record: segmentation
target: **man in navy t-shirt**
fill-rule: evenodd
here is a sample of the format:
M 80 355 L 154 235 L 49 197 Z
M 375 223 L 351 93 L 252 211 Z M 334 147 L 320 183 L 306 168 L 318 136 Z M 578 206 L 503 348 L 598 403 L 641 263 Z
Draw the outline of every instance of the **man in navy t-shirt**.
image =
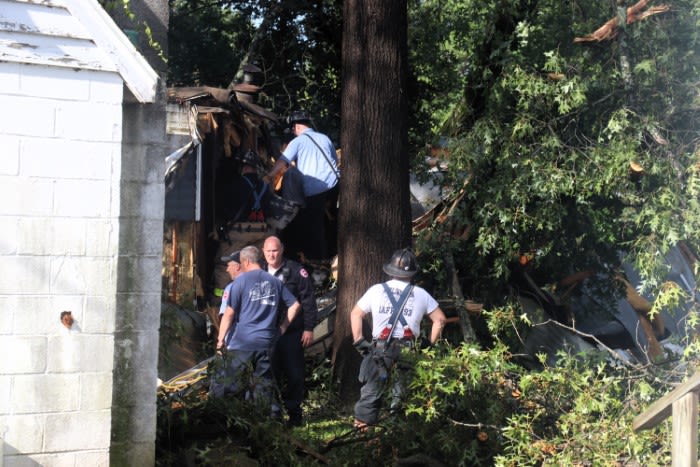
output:
M 243 273 L 238 276 L 231 288 L 226 309 L 221 320 L 216 350 L 225 351 L 226 369 L 225 373 L 230 382 L 221 386 L 223 390 L 212 392 L 213 396 L 222 396 L 228 393 L 238 394 L 250 388 L 247 396 L 263 406 L 271 407 L 274 383 L 270 357 L 277 338 L 284 333 L 300 309 L 300 304 L 278 279 L 260 268 L 260 250 L 252 245 L 240 250 L 240 263 Z M 288 308 L 285 316 L 279 317 L 280 303 L 284 303 Z M 226 341 L 226 335 L 235 321 L 235 328 L 230 339 Z M 273 415 L 280 409 L 273 406 Z

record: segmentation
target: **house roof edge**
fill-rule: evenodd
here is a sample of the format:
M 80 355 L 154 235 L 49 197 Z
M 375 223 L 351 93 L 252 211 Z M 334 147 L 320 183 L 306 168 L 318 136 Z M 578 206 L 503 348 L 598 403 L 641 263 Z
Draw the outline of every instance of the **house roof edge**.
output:
M 96 45 L 105 51 L 113 60 L 127 87 L 140 103 L 154 103 L 157 95 L 158 75 L 155 71 L 122 31 L 96 0 L 61 0 L 72 15 L 79 20 L 88 31 Z

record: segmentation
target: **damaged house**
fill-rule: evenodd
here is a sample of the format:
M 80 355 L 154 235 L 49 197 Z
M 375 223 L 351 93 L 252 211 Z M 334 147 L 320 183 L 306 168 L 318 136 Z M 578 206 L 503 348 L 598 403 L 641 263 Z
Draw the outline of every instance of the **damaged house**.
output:
M 227 203 L 233 202 L 222 197 L 222 185 L 240 170 L 239 157 L 250 149 L 255 150 L 267 164 L 279 151 L 279 142 L 272 137 L 271 129 L 277 122 L 277 116 L 254 104 L 238 100 L 236 91 L 223 89 L 203 87 L 199 88 L 171 88 L 168 92 L 168 133 L 180 135 L 179 140 L 184 144 L 166 159 L 165 233 L 167 237 L 164 261 L 164 293 L 173 303 L 205 299 L 213 263 L 219 228 L 224 220 L 221 213 Z
M 171 347 L 172 351 L 161 354 L 161 378 L 168 378 L 208 356 L 199 351 L 209 335 L 215 332 L 221 290 L 215 283 L 215 274 L 225 274 L 225 266 L 218 260 L 227 242 L 233 246 L 236 240 L 262 239 L 279 231 L 297 212 L 277 196 L 273 197 L 264 222 L 250 223 L 250 228 L 260 234 L 248 236 L 244 232 L 227 235 L 225 212 L 234 201 L 226 195 L 226 184 L 240 173 L 243 155 L 251 149 L 258 154 L 264 167 L 269 169 L 280 151 L 281 131 L 277 116 L 253 102 L 259 89 L 254 83 L 255 67 L 248 67 L 244 77 L 244 82 L 229 89 L 206 87 L 168 89 L 168 132 L 172 147 L 179 148 L 166 157 L 162 287 L 164 310 L 173 310 L 175 315 L 164 313 L 163 328 L 186 325 L 185 338 Z M 169 315 L 177 323 L 168 323 Z
M 167 163 L 163 269 L 163 295 L 165 303 L 182 305 L 179 314 L 189 314 L 194 327 L 200 329 L 196 342 L 187 344 L 185 351 L 175 352 L 185 358 L 170 371 L 161 372 L 167 377 L 196 364 L 208 356 L 188 351 L 205 341 L 206 311 L 218 312 L 212 280 L 217 261 L 216 249 L 219 242 L 220 212 L 227 200 L 219 194 L 220 184 L 238 170 L 237 157 L 248 149 L 255 149 L 269 168 L 281 148 L 279 117 L 253 103 L 256 86 L 244 83 L 236 89 L 200 88 L 174 88 L 169 90 L 169 133 L 178 135 L 178 150 L 169 156 Z M 626 291 L 616 304 L 603 303 L 596 288 L 591 287 L 592 273 L 586 272 L 559 279 L 549 278 L 554 288 L 535 282 L 525 268 L 514 276 L 514 291 L 527 315 L 533 319 L 534 326 L 524 339 L 523 349 L 530 357 L 530 364 L 536 365 L 536 355 L 544 352 L 552 364 L 559 350 L 579 351 L 607 347 L 616 352 L 616 358 L 628 361 L 654 361 L 668 352 L 678 352 L 677 343 L 684 335 L 683 321 L 687 310 L 663 310 L 653 318 L 648 317 L 655 298 L 639 294 L 640 277 L 628 264 L 623 275 L 613 280 L 620 281 Z M 442 192 L 440 171 L 434 171 L 431 181 L 420 183 L 412 177 L 411 186 L 414 208 L 414 233 L 427 228 L 434 222 L 446 222 L 467 188 L 466 184 L 461 190 Z M 484 306 L 465 299 L 457 286 L 460 278 L 453 276 L 452 298 L 441 301 L 443 308 L 451 313 L 450 322 L 459 325 L 465 339 L 476 339 L 470 323 Z M 691 295 L 696 290 L 692 266 L 697 258 L 680 244 L 668 254 L 669 279 Z M 466 230 L 451 233 L 466 242 L 470 233 Z M 193 303 L 199 312 L 186 312 L 183 308 L 192 308 Z

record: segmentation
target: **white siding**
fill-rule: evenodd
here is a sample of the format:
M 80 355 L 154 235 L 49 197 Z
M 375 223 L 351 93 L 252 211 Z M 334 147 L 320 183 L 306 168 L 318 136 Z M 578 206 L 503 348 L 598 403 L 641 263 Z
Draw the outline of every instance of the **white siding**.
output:
M 166 121 L 156 73 L 95 0 L 0 0 L 0 273 L 0 458 L 0 466 L 108 466 L 114 455 L 119 465 L 150 465 L 154 463 L 156 365 L 160 303 L 160 277 L 162 241 L 162 143 Z M 76 322 L 71 333 L 59 323 L 60 312 L 70 310 Z
M 0 245 L 0 339 L 0 435 L 4 434 L 4 466 L 25 465 L 29 458 L 45 466 L 78 465 L 89 459 L 90 465 L 109 465 L 115 308 L 119 219 L 123 81 L 118 74 L 0 62 L 0 142 L 4 151 L 0 157 Z M 59 323 L 60 312 L 69 309 L 76 320 L 75 331 L 70 333 Z
M 0 4 L 0 55 L 3 61 L 61 67 L 113 71 L 117 71 L 117 68 L 106 52 L 97 47 L 83 24 L 64 7 L 55 7 L 47 8 L 46 5 L 27 3 L 23 1 L 11 1 L 3 0 Z
M 117 72 L 139 102 L 155 102 L 158 76 L 128 39 L 95 0 L 0 0 L 0 62 L 45 65 L 58 68 L 92 70 Z

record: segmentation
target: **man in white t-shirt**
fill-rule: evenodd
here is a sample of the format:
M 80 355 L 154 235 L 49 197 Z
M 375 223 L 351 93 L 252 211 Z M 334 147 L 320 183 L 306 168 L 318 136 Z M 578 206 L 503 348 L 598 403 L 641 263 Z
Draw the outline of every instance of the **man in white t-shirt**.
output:
M 359 380 L 362 384 L 360 398 L 355 407 L 355 427 L 364 428 L 377 422 L 383 396 L 392 369 L 399 358 L 402 349 L 414 348 L 416 340 L 420 335 L 420 323 L 426 314 L 432 322 L 432 326 L 429 338 L 431 344 L 435 343 L 441 334 L 446 318 L 435 299 L 422 288 L 410 284 L 410 280 L 417 271 L 416 257 L 409 248 L 395 251 L 388 263 L 384 264 L 383 271 L 390 277 L 388 282 L 374 285 L 367 290 L 357 303 L 351 312 L 351 326 L 355 348 L 364 356 L 360 369 Z M 363 336 L 362 329 L 363 318 L 367 313 L 371 313 L 372 321 L 372 342 L 367 341 Z M 401 381 L 398 377 L 394 383 L 392 408 L 398 404 L 401 393 Z

